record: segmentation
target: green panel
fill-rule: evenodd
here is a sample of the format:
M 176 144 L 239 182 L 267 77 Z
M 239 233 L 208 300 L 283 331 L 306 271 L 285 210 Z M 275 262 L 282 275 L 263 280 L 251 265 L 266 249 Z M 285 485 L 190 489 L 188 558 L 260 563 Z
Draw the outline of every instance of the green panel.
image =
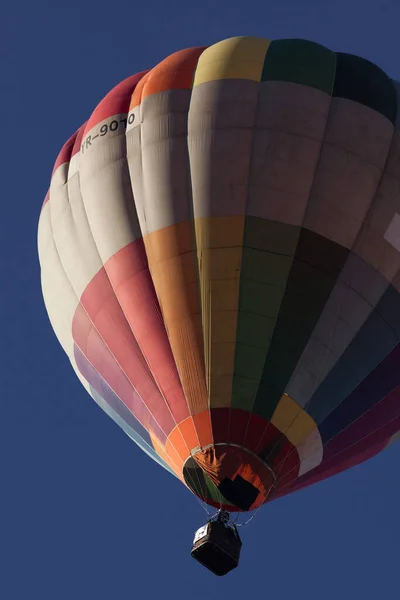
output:
M 235 374 L 233 378 L 232 406 L 235 408 L 241 408 L 245 410 L 251 411 L 253 406 L 256 395 L 259 387 L 262 369 L 260 375 L 255 379 L 250 379 L 245 377 L 239 376 Z
M 264 219 L 259 217 L 251 216 L 246 216 L 243 245 L 244 249 L 247 247 L 283 255 L 293 256 L 296 250 L 301 227 Z
M 260 383 L 253 411 L 269 421 L 285 389 L 322 312 L 347 258 L 349 251 L 336 243 L 308 230 L 302 230 L 279 315 Z
M 272 336 L 276 321 L 275 318 L 248 312 L 240 311 L 237 328 L 236 342 L 239 344 L 250 345 L 255 346 L 263 349 Z
M 258 390 L 272 336 L 281 305 L 299 235 L 300 228 L 253 217 L 246 218 L 241 270 L 241 275 L 234 375 L 231 406 L 251 411 Z
M 284 289 L 281 287 L 248 279 L 241 281 L 239 301 L 239 311 L 247 311 L 265 316 L 274 318 L 277 316 L 282 299 Z
M 284 287 L 286 283 L 288 274 L 292 261 L 292 256 L 289 256 L 248 247 L 244 247 L 242 255 L 241 278 L 248 279 L 280 287 Z
M 266 349 L 252 346 L 237 344 L 236 348 L 235 363 L 235 375 L 259 381 L 260 374 L 262 373 L 265 361 Z
M 389 78 L 381 69 L 371 62 L 359 57 L 353 55 L 341 53 L 337 53 L 337 70 L 333 96 L 349 99 L 362 104 L 380 113 L 390 120 L 393 124 L 396 122 L 397 106 L 397 95 L 393 83 Z
M 336 58 L 335 53 L 320 45 L 309 41 L 293 39 L 273 41 L 270 45 L 265 59 L 261 81 L 286 81 L 306 85 L 323 91 L 330 95 L 332 94 L 335 78 Z

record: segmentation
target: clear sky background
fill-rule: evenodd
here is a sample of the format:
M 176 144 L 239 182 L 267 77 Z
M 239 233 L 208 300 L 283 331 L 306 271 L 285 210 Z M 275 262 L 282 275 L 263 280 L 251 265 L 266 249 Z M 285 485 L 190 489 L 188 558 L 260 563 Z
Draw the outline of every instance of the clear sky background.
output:
M 395 79 L 400 79 L 400 0 L 198 0 L 145 0 L 141 2 L 118 0 L 3 0 L 0 13 L 1 112 L 0 331 L 1 416 L 0 425 L 0 599 L 4 600 L 48 600 L 235 599 L 379 600 L 400 598 L 399 544 L 400 534 L 400 444 L 395 445 L 373 460 L 339 476 L 264 507 L 242 532 L 244 543 L 240 568 L 225 578 L 217 578 L 199 566 L 189 555 L 193 532 L 207 517 L 197 502 L 180 483 L 143 454 L 95 404 L 78 382 L 50 327 L 42 301 L 36 243 L 37 222 L 55 158 L 64 141 L 84 122 L 101 98 L 123 78 L 154 65 L 170 53 L 189 46 L 206 45 L 234 35 L 307 38 L 337 50 L 355 53 L 374 61 Z

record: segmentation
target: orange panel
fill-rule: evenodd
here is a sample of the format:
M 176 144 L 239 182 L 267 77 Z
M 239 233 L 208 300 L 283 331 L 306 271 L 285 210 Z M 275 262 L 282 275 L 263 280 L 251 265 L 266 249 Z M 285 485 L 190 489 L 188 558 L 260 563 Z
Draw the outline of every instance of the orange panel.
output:
M 194 424 L 192 417 L 189 417 L 179 424 L 179 428 L 186 443 L 190 451 L 200 446 L 200 442 Z
M 165 449 L 159 441 L 150 433 L 152 444 L 154 449 L 160 458 L 164 460 L 169 467 L 174 471 L 179 478 L 183 480 L 182 469 L 172 460 L 170 455 L 165 451 Z
M 135 108 L 136 106 L 140 105 L 144 87 L 151 73 L 151 71 L 149 71 L 139 82 L 134 90 L 132 94 L 128 112 L 129 112 Z
M 198 295 L 198 279 L 197 264 L 192 233 L 192 223 L 184 222 L 144 236 L 144 241 L 150 270 L 162 313 L 166 329 L 182 385 L 191 414 L 204 411 L 208 406 L 208 396 L 205 381 L 203 346 Z
M 155 263 L 163 261 L 178 255 L 192 251 L 195 251 L 195 246 L 192 221 L 185 221 L 180 223 L 169 226 L 157 231 L 148 234 L 143 237 L 149 262 L 150 263 Z
M 182 435 L 181 431 L 177 425 L 170 434 L 167 440 L 166 447 L 167 452 L 169 453 L 169 449 L 172 444 L 176 451 L 179 455 L 182 463 L 190 456 L 190 450 L 189 450 L 185 440 Z
M 204 447 L 213 444 L 213 436 L 212 432 L 210 411 L 208 409 L 200 413 L 194 415 L 193 418 L 194 423 L 201 446 Z
M 179 51 L 168 57 L 153 68 L 145 80 L 143 85 L 137 87 L 133 94 L 131 99 L 130 110 L 139 105 L 144 98 L 153 94 L 168 90 L 179 89 L 191 89 L 194 78 L 194 73 L 200 56 L 207 47 L 197 47 Z
M 174 447 L 172 443 L 168 440 L 167 439 L 166 447 L 165 449 L 167 454 L 168 454 L 173 462 L 176 466 L 175 471 L 177 467 L 180 473 L 181 472 L 182 472 L 184 461 Z

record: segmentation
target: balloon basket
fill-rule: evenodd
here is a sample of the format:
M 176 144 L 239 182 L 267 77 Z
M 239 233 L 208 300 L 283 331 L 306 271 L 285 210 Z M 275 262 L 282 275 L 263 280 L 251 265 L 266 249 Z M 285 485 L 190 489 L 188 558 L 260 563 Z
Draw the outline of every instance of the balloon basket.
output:
M 220 511 L 215 518 L 210 520 L 202 527 L 196 531 L 193 543 L 191 554 L 197 561 L 216 575 L 221 576 L 225 575 L 238 566 L 242 543 L 235 525 L 229 522 L 229 514 L 225 511 Z

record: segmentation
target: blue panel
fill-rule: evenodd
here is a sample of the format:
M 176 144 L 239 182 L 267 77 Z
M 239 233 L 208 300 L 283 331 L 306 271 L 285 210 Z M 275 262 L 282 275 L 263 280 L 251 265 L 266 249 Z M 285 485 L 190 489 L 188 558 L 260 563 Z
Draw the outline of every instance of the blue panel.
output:
M 393 287 L 389 287 L 374 310 L 338 362 L 320 386 L 307 405 L 306 410 L 317 423 L 322 423 L 361 383 L 390 353 L 400 341 L 400 295 Z

